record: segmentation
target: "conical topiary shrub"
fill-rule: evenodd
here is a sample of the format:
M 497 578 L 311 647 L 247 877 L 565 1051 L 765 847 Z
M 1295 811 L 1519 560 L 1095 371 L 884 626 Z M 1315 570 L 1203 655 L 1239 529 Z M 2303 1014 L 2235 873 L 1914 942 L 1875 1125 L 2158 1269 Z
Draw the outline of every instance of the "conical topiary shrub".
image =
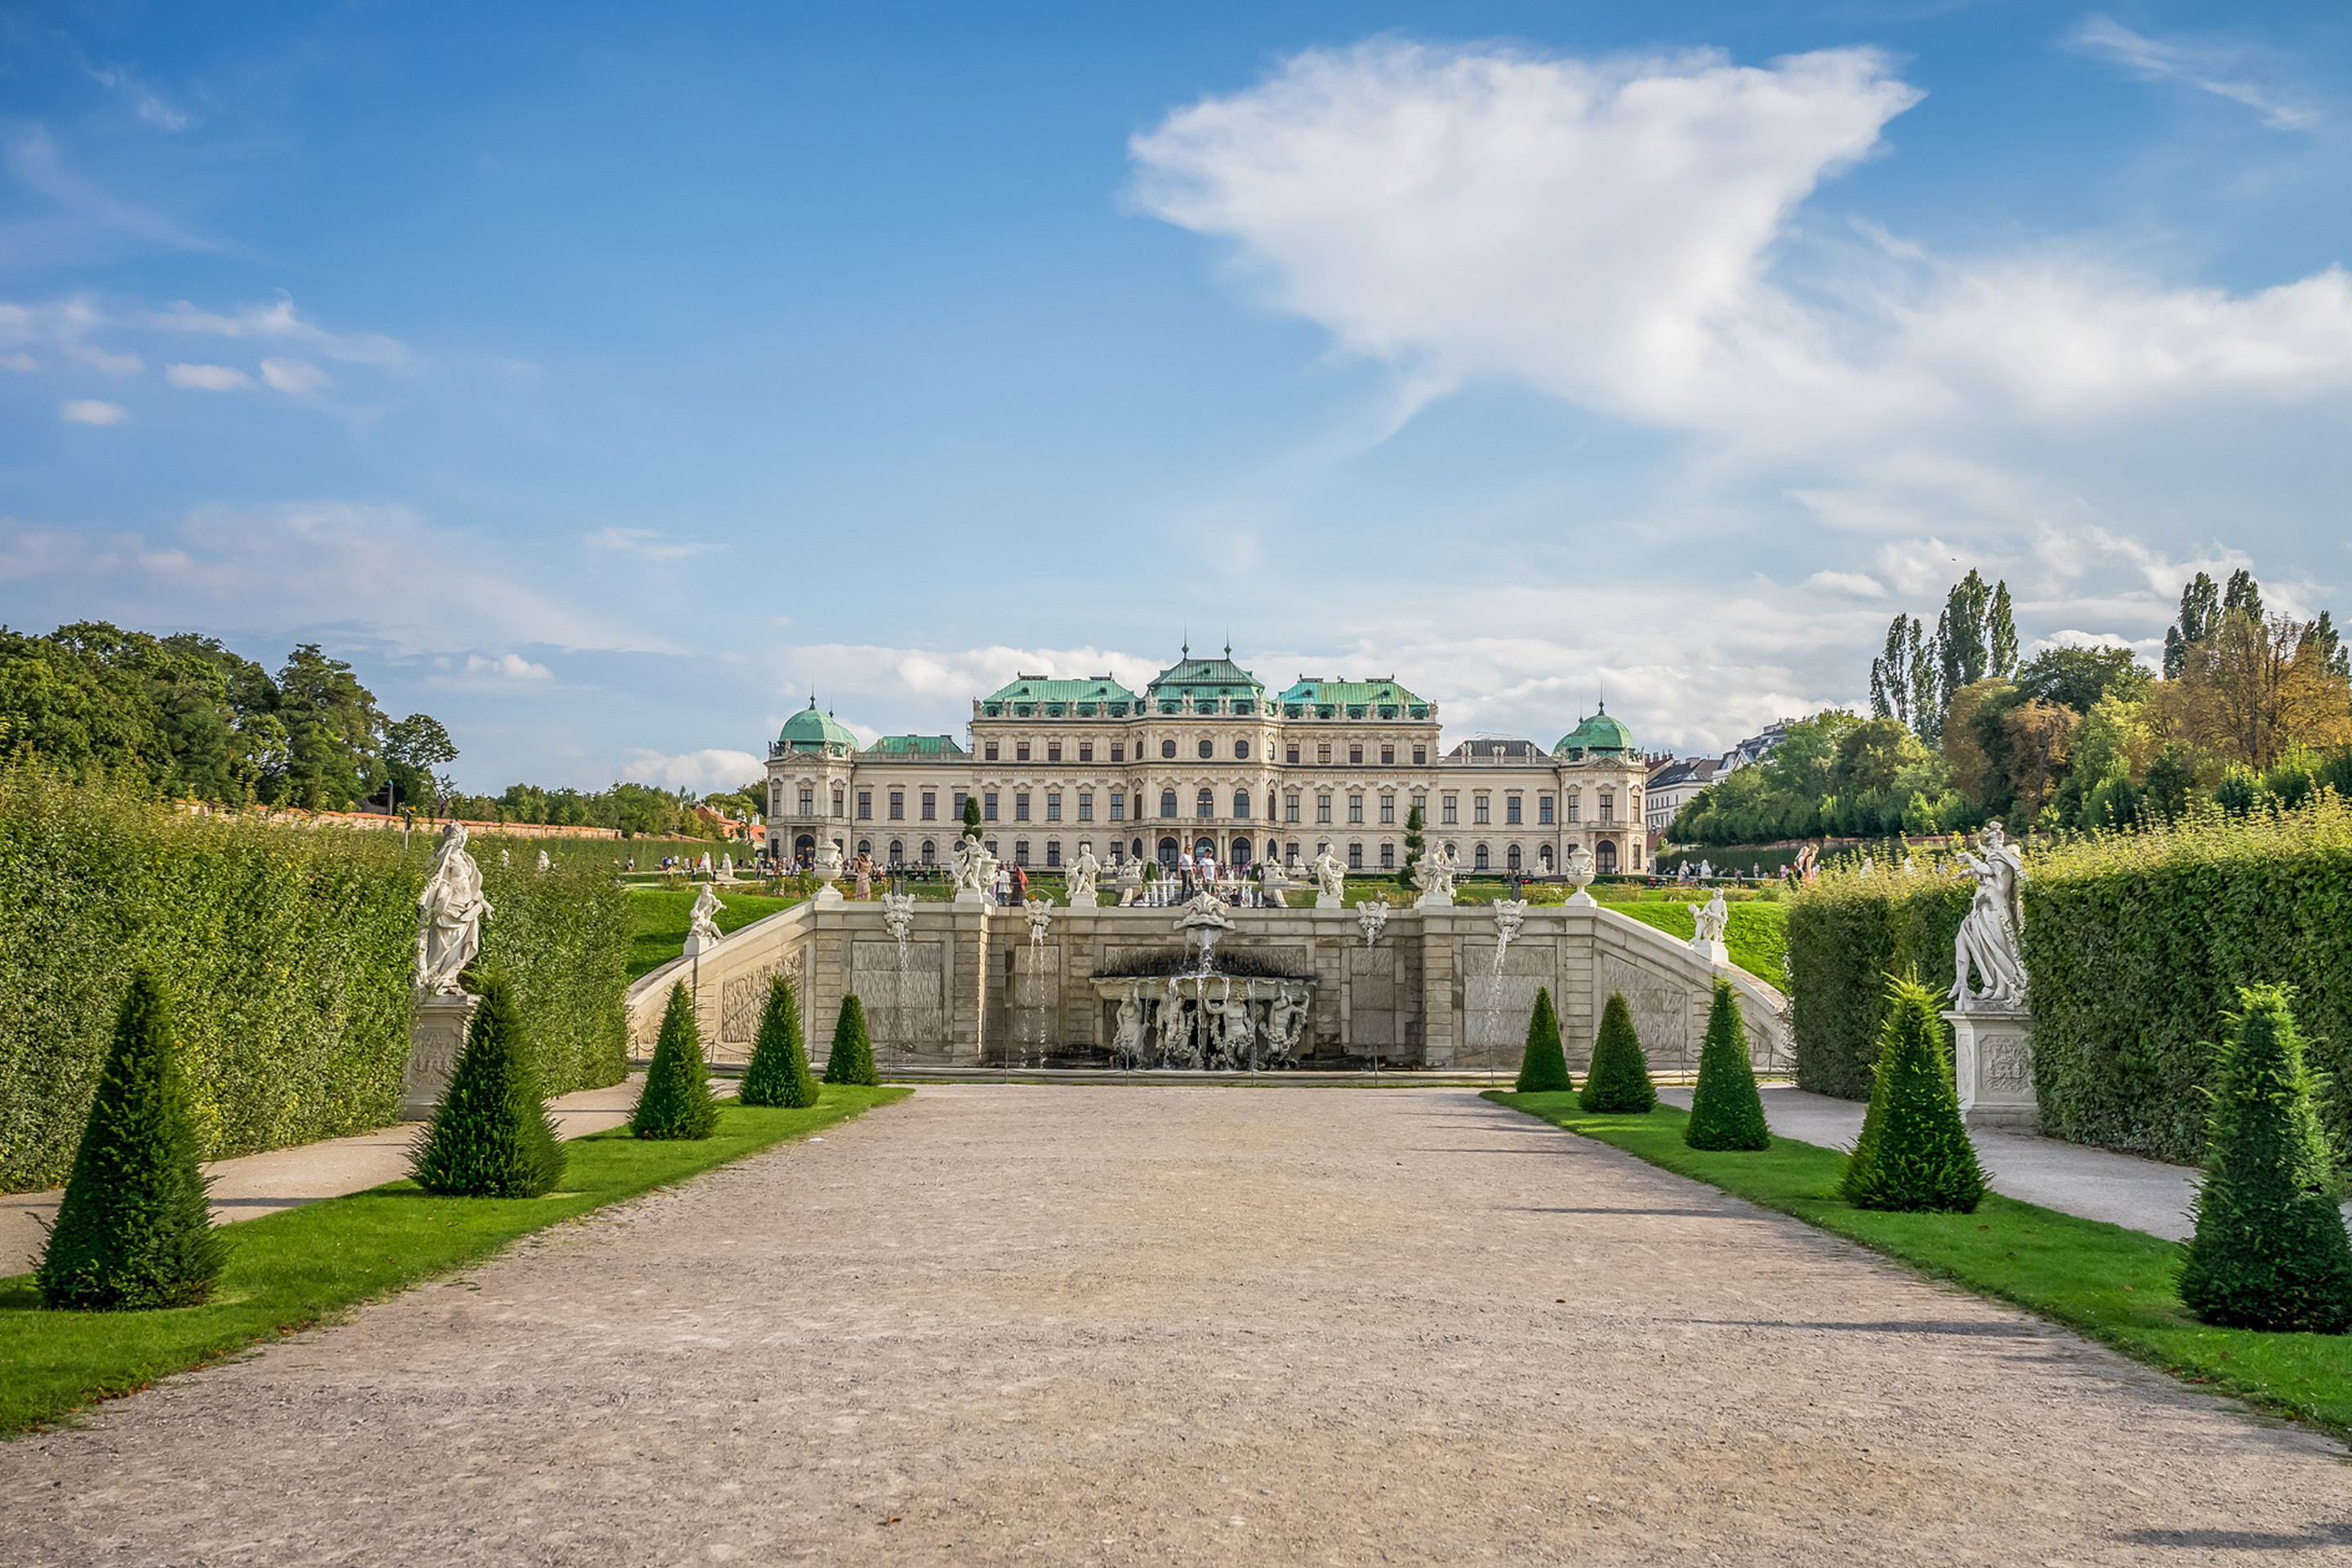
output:
M 1645 1055 L 1622 993 L 1612 993 L 1606 1003 L 1579 1105 L 1587 1112 L 1644 1113 L 1654 1109 L 1658 1100 L 1648 1073 Z
M 854 992 L 844 996 L 836 1020 L 824 1079 L 827 1084 L 878 1086 L 878 1074 L 861 1001 Z
M 1688 1147 L 1703 1150 L 1755 1152 L 1769 1149 L 1770 1139 L 1748 1057 L 1745 1027 L 1731 982 L 1717 979 L 1685 1141 Z
M 2190 1311 L 2208 1322 L 2232 1327 L 2332 1333 L 2352 1331 L 2352 1249 L 2333 1190 L 2331 1163 L 2315 1107 L 2314 1089 L 2288 990 L 2274 985 L 2242 989 L 2221 1056 L 2208 1133 L 2205 1175 L 2194 1205 L 2195 1231 L 2184 1258 L 2179 1296 Z
M 45 1306 L 81 1310 L 126 1310 L 190 1306 L 207 1300 L 225 1261 L 225 1247 L 210 1219 L 184 1070 L 180 1063 L 167 999 L 151 973 L 136 972 L 120 1010 L 86 1126 L 36 1280 Z
M 1516 1088 L 1520 1093 L 1568 1091 L 1574 1087 L 1566 1063 L 1558 1018 L 1548 987 L 1540 987 L 1532 1010 Z
M 1915 978 L 1889 981 L 1889 1010 L 1879 1038 L 1873 1089 L 1861 1133 L 1842 1181 L 1841 1195 L 1861 1208 L 1910 1212 L 1972 1213 L 1982 1199 L 1986 1184 L 1963 1121 L 1935 999 Z
M 710 1091 L 691 996 L 682 983 L 673 986 L 660 1028 L 656 1049 L 630 1125 L 633 1135 L 638 1139 L 697 1140 L 711 1136 L 718 1123 L 718 1106 Z
M 480 996 L 447 1089 L 412 1152 L 412 1174 L 424 1190 L 446 1196 L 535 1197 L 552 1190 L 564 1170 L 565 1153 L 540 1095 L 540 1082 L 524 1039 L 520 1008 L 507 977 L 491 973 L 479 980 Z
M 795 990 L 789 979 L 780 973 L 772 976 L 751 1056 L 737 1094 L 740 1104 L 805 1109 L 818 1103 L 819 1090 L 809 1064 L 803 1042 L 803 1032 Z

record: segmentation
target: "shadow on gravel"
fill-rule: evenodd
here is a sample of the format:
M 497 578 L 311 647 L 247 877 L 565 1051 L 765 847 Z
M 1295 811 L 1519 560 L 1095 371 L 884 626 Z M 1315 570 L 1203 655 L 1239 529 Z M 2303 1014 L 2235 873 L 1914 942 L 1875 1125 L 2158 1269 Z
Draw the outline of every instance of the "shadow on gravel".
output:
M 1699 1326 L 1724 1326 L 1843 1331 L 1889 1335 L 1928 1334 L 2000 1339 L 2042 1340 L 2052 1337 L 2053 1331 L 2022 1324 L 1963 1321 L 1910 1320 L 1868 1321 L 1839 1321 L 1663 1319 L 1658 1321 L 1685 1322 Z
M 2141 1546 L 2195 1550 L 2302 1551 L 2323 1545 L 2352 1545 L 2352 1522 L 2338 1522 L 2297 1534 L 2209 1529 L 2135 1531 L 2116 1533 L 2111 1539 Z
M 1723 1219 L 1759 1222 L 1781 1217 L 1759 1209 L 1708 1208 L 1521 1206 L 1511 1212 L 1539 1214 Z

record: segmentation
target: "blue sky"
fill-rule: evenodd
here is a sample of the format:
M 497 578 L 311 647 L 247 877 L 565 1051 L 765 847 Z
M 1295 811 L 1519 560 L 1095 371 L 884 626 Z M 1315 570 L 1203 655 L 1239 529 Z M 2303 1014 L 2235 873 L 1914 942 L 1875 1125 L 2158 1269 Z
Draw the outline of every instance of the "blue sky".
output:
M 733 784 L 810 688 L 861 731 L 961 729 L 970 698 L 1015 671 L 1149 676 L 1182 637 L 1233 646 L 1262 675 L 1392 673 L 1442 702 L 1451 731 L 1557 737 L 1602 689 L 1646 744 L 1696 751 L 1864 690 L 1868 655 L 1897 609 L 1926 613 L 1969 564 L 2012 583 L 2025 640 L 2157 641 L 2189 572 L 2251 563 L 2281 608 L 2345 612 L 2352 449 L 2352 16 L 2340 5 L 1849 4 L 1053 6 L 58 5 L 0 9 L 0 620 L 30 630 L 84 616 L 215 634 L 266 662 L 314 639 L 358 663 L 389 710 L 442 716 L 462 747 L 460 782 Z

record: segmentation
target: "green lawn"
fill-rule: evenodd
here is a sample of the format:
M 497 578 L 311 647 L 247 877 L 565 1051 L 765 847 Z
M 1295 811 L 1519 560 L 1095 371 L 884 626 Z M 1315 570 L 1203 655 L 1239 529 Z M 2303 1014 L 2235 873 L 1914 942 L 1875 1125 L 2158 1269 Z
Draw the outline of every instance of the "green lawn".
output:
M 541 1199 L 432 1198 L 406 1181 L 229 1226 L 230 1260 L 214 1302 L 195 1308 L 127 1313 L 73 1313 L 41 1310 L 29 1275 L 0 1280 L 0 1433 L 15 1432 L 326 1319 L 336 1312 L 486 1258 L 517 1237 L 829 1126 L 905 1097 L 911 1089 L 824 1087 L 819 1106 L 795 1110 L 724 1105 L 717 1135 L 700 1142 L 638 1142 L 622 1130 L 572 1142 L 562 1189 Z
M 1785 967 L 1787 905 L 1781 901 L 1752 900 L 1727 900 L 1728 918 L 1725 943 L 1735 965 L 1780 990 L 1787 990 L 1790 983 Z M 1623 900 L 1602 899 L 1607 907 L 1686 942 L 1694 929 L 1689 905 L 1706 902 L 1709 892 L 1674 889 L 1662 896 Z
M 1834 1197 L 1845 1156 L 1811 1144 L 1775 1138 L 1769 1151 L 1753 1153 L 1701 1152 L 1682 1144 L 1685 1113 L 1664 1106 L 1645 1116 L 1587 1115 L 1569 1094 L 1522 1095 L 1491 1090 L 1487 1097 L 1682 1174 L 1836 1233 L 1940 1279 L 2029 1309 L 2189 1382 L 2308 1422 L 2341 1436 L 2352 1436 L 2352 1336 L 2261 1332 L 2210 1327 L 2188 1316 L 2176 1291 L 2180 1247 L 2142 1233 L 1990 1194 L 1976 1215 L 1902 1215 L 1857 1210 Z
M 678 957 L 688 935 L 690 911 L 698 889 L 638 886 L 630 889 L 635 922 L 628 974 L 634 980 Z M 800 900 L 720 889 L 722 908 L 716 922 L 723 934 L 789 907 Z

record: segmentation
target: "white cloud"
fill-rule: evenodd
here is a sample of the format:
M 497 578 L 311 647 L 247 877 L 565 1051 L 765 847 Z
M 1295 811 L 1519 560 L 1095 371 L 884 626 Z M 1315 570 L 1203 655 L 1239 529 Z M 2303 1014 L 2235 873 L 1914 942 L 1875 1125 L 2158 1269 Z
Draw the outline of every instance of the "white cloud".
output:
M 683 559 L 718 550 L 721 546 L 705 542 L 674 539 L 654 529 L 608 527 L 583 537 L 583 542 L 593 549 L 633 555 L 656 562 Z
M 165 365 L 165 381 L 172 386 L 216 392 L 233 390 L 251 386 L 251 379 L 243 370 L 231 366 L 204 363 L 175 363 Z
M 519 654 L 510 651 L 494 658 L 478 655 L 467 655 L 464 668 L 467 675 L 506 682 L 533 682 L 551 679 L 552 672 L 547 666 L 532 662 Z
M 289 357 L 268 357 L 260 362 L 263 379 L 271 388 L 291 395 L 306 395 L 333 385 L 333 380 L 327 373 L 307 361 Z
M 236 340 L 257 339 L 303 343 L 328 357 L 348 363 L 385 365 L 401 363 L 411 356 L 406 346 L 392 337 L 372 333 L 339 333 L 329 331 L 304 318 L 288 295 L 281 293 L 274 303 L 251 305 L 226 311 L 205 310 L 186 300 L 176 301 L 162 310 L 144 312 L 140 319 L 144 325 L 171 331 L 197 333 Z
M 1232 243 L 1276 306 L 1322 323 L 1346 350 L 1391 364 L 1419 397 L 1481 378 L 1516 382 L 1618 418 L 1707 435 L 1776 461 L 1804 454 L 1873 452 L 1912 435 L 1944 443 L 1990 425 L 2016 430 L 2057 416 L 2079 421 L 2201 396 L 2304 399 L 2352 388 L 2352 279 L 2337 268 L 2246 295 L 2169 286 L 2069 245 L 1992 258 L 1939 258 L 1900 242 L 1834 247 L 1798 226 L 1797 213 L 1825 180 L 1884 149 L 1884 127 L 1920 99 L 1876 52 L 1837 49 L 1742 68 L 1714 53 L 1588 61 L 1490 45 L 1449 48 L 1381 39 L 1347 50 L 1302 53 L 1257 87 L 1183 108 L 1133 141 L 1135 200 L 1147 213 Z
M 86 366 L 110 375 L 135 374 L 144 368 L 143 359 L 136 353 L 119 353 L 77 340 L 68 339 L 61 345 L 68 356 Z
M 122 405 L 93 398 L 65 401 L 60 409 L 60 418 L 67 422 L 102 426 L 116 425 L 127 419 L 130 413 Z
M 170 132 L 178 133 L 194 122 L 188 114 L 177 109 L 127 68 L 110 65 L 90 70 L 94 80 L 126 98 L 139 120 Z
M 678 753 L 667 753 L 643 749 L 635 750 L 621 773 L 626 781 L 694 791 L 698 795 L 741 786 L 763 777 L 764 765 L 761 759 L 747 752 L 713 748 Z
M 0 368 L 23 373 L 35 373 L 40 368 L 39 362 L 31 354 L 20 352 L 0 353 Z
M 2092 15 L 2078 26 L 2067 40 L 2078 51 L 2107 60 L 2143 80 L 2178 82 L 2250 109 L 2273 129 L 2294 131 L 2312 129 L 2321 118 L 2315 110 L 2243 74 L 2252 59 L 2245 49 L 2203 43 L 2154 39 L 2103 15 Z

